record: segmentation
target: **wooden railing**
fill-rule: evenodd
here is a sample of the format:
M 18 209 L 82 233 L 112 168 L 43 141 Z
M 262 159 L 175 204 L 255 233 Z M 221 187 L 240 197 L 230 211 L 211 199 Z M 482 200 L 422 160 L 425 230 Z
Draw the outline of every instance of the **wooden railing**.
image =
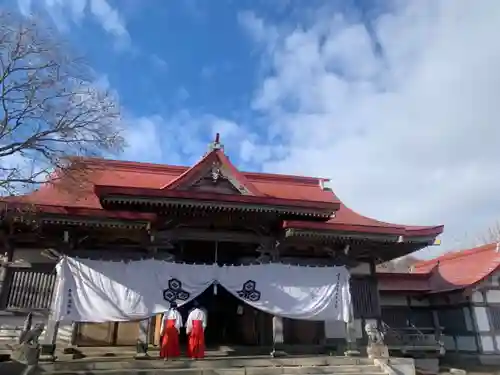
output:
M 416 327 L 412 325 L 402 328 L 393 328 L 384 323 L 382 323 L 385 344 L 388 346 L 389 350 L 398 351 L 404 354 L 413 354 L 415 355 L 427 353 L 433 353 L 440 356 L 445 355 L 445 350 L 444 345 L 436 333 L 424 333 Z

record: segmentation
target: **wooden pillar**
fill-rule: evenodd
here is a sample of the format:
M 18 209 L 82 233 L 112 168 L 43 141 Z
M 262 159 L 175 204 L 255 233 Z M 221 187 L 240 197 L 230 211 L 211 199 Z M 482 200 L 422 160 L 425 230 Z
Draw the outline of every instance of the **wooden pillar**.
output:
M 273 349 L 271 353 L 272 356 L 275 356 L 282 351 L 281 348 L 284 342 L 283 318 L 278 316 L 273 316 L 272 320 L 273 338 Z
M 144 319 L 139 322 L 139 327 L 136 348 L 136 357 L 147 357 L 148 355 L 149 336 L 151 324 L 151 320 L 155 318 L 151 317 L 150 318 Z M 157 254 L 159 248 L 153 246 L 156 240 L 155 235 L 155 230 L 150 228 L 149 231 L 149 238 L 150 242 L 149 253 L 153 255 Z
M 355 321 L 353 311 L 352 301 L 349 306 L 349 318 L 346 324 L 346 347 L 345 356 L 354 356 L 360 354 L 357 345 L 356 334 Z
M 161 345 L 160 344 L 161 334 L 160 328 L 161 329 L 162 314 L 157 314 L 154 319 L 155 319 L 155 326 L 153 344 L 157 346 Z
M 356 291 L 353 290 L 351 283 L 350 287 L 351 295 L 350 302 L 348 308 L 348 320 L 346 323 L 346 347 L 345 356 L 356 356 L 360 355 L 357 344 L 356 335 L 355 319 L 354 317 L 353 298 L 352 293 Z

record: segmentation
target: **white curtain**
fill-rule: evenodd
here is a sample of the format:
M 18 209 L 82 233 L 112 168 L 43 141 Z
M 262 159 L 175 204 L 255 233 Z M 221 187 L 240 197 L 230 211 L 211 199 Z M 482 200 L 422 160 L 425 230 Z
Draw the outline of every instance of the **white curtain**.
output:
M 153 259 L 125 262 L 120 262 L 76 259 L 65 257 L 58 264 L 59 287 L 57 292 L 63 295 L 55 299 L 62 301 L 53 305 L 59 311 L 54 314 L 59 321 L 99 322 L 144 319 L 167 310 L 171 302 L 175 301 L 179 305 L 185 304 L 200 294 L 213 283 L 215 274 L 215 267 L 211 265 L 193 265 L 172 263 Z
M 312 267 L 294 266 L 282 264 L 263 264 L 259 265 L 239 266 L 225 266 L 220 269 L 218 275 L 218 282 L 236 297 L 256 308 L 274 315 L 295 319 L 312 320 L 338 320 L 347 321 L 349 314 L 350 293 L 349 286 L 349 273 L 345 267 Z
M 349 273 L 345 267 L 308 267 L 274 264 L 239 266 L 196 265 L 165 262 L 153 259 L 123 262 L 77 259 L 65 257 L 57 264 L 58 280 L 53 306 L 54 317 L 60 321 L 94 322 L 123 321 L 143 319 L 165 311 L 174 300 L 178 305 L 187 303 L 198 296 L 215 281 L 220 284 L 236 297 L 258 309 L 279 316 L 297 319 L 312 320 L 348 320 L 350 298 L 349 285 Z

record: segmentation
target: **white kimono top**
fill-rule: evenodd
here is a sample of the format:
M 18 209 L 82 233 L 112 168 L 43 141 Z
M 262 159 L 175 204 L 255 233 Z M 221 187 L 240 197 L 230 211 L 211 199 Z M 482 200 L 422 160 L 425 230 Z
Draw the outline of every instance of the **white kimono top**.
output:
M 207 323 L 206 313 L 203 309 L 199 308 L 194 308 L 189 314 L 186 323 L 186 332 L 188 335 L 191 331 L 193 327 L 193 321 L 197 320 L 202 321 L 202 325 L 204 330 L 206 329 Z
M 183 325 L 182 321 L 182 317 L 178 310 L 174 309 L 168 309 L 163 315 L 161 323 L 160 332 L 164 333 L 163 332 L 163 331 L 166 326 L 166 321 L 169 320 L 175 320 L 175 326 L 178 331 L 180 331 L 180 329 Z

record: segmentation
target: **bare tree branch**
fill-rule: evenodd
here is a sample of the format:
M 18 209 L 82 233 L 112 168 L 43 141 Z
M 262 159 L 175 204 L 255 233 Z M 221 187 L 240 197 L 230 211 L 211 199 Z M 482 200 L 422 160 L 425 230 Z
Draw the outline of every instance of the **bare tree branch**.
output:
M 19 19 L 12 14 L 0 12 L 0 194 L 16 194 L 55 176 L 55 170 L 58 177 L 69 176 L 76 182 L 81 180 L 85 167 L 78 157 L 97 157 L 122 151 L 125 142 L 121 134 L 119 106 L 111 93 L 105 88 L 99 87 L 91 70 L 82 59 L 72 57 L 68 47 L 58 39 L 57 35 L 34 18 L 29 21 Z M 67 158 L 71 155 L 77 158 Z
M 500 223 L 498 220 L 494 225 L 489 228 L 488 229 L 486 233 L 479 238 L 479 241 L 481 245 L 488 244 L 495 242 L 500 242 Z

